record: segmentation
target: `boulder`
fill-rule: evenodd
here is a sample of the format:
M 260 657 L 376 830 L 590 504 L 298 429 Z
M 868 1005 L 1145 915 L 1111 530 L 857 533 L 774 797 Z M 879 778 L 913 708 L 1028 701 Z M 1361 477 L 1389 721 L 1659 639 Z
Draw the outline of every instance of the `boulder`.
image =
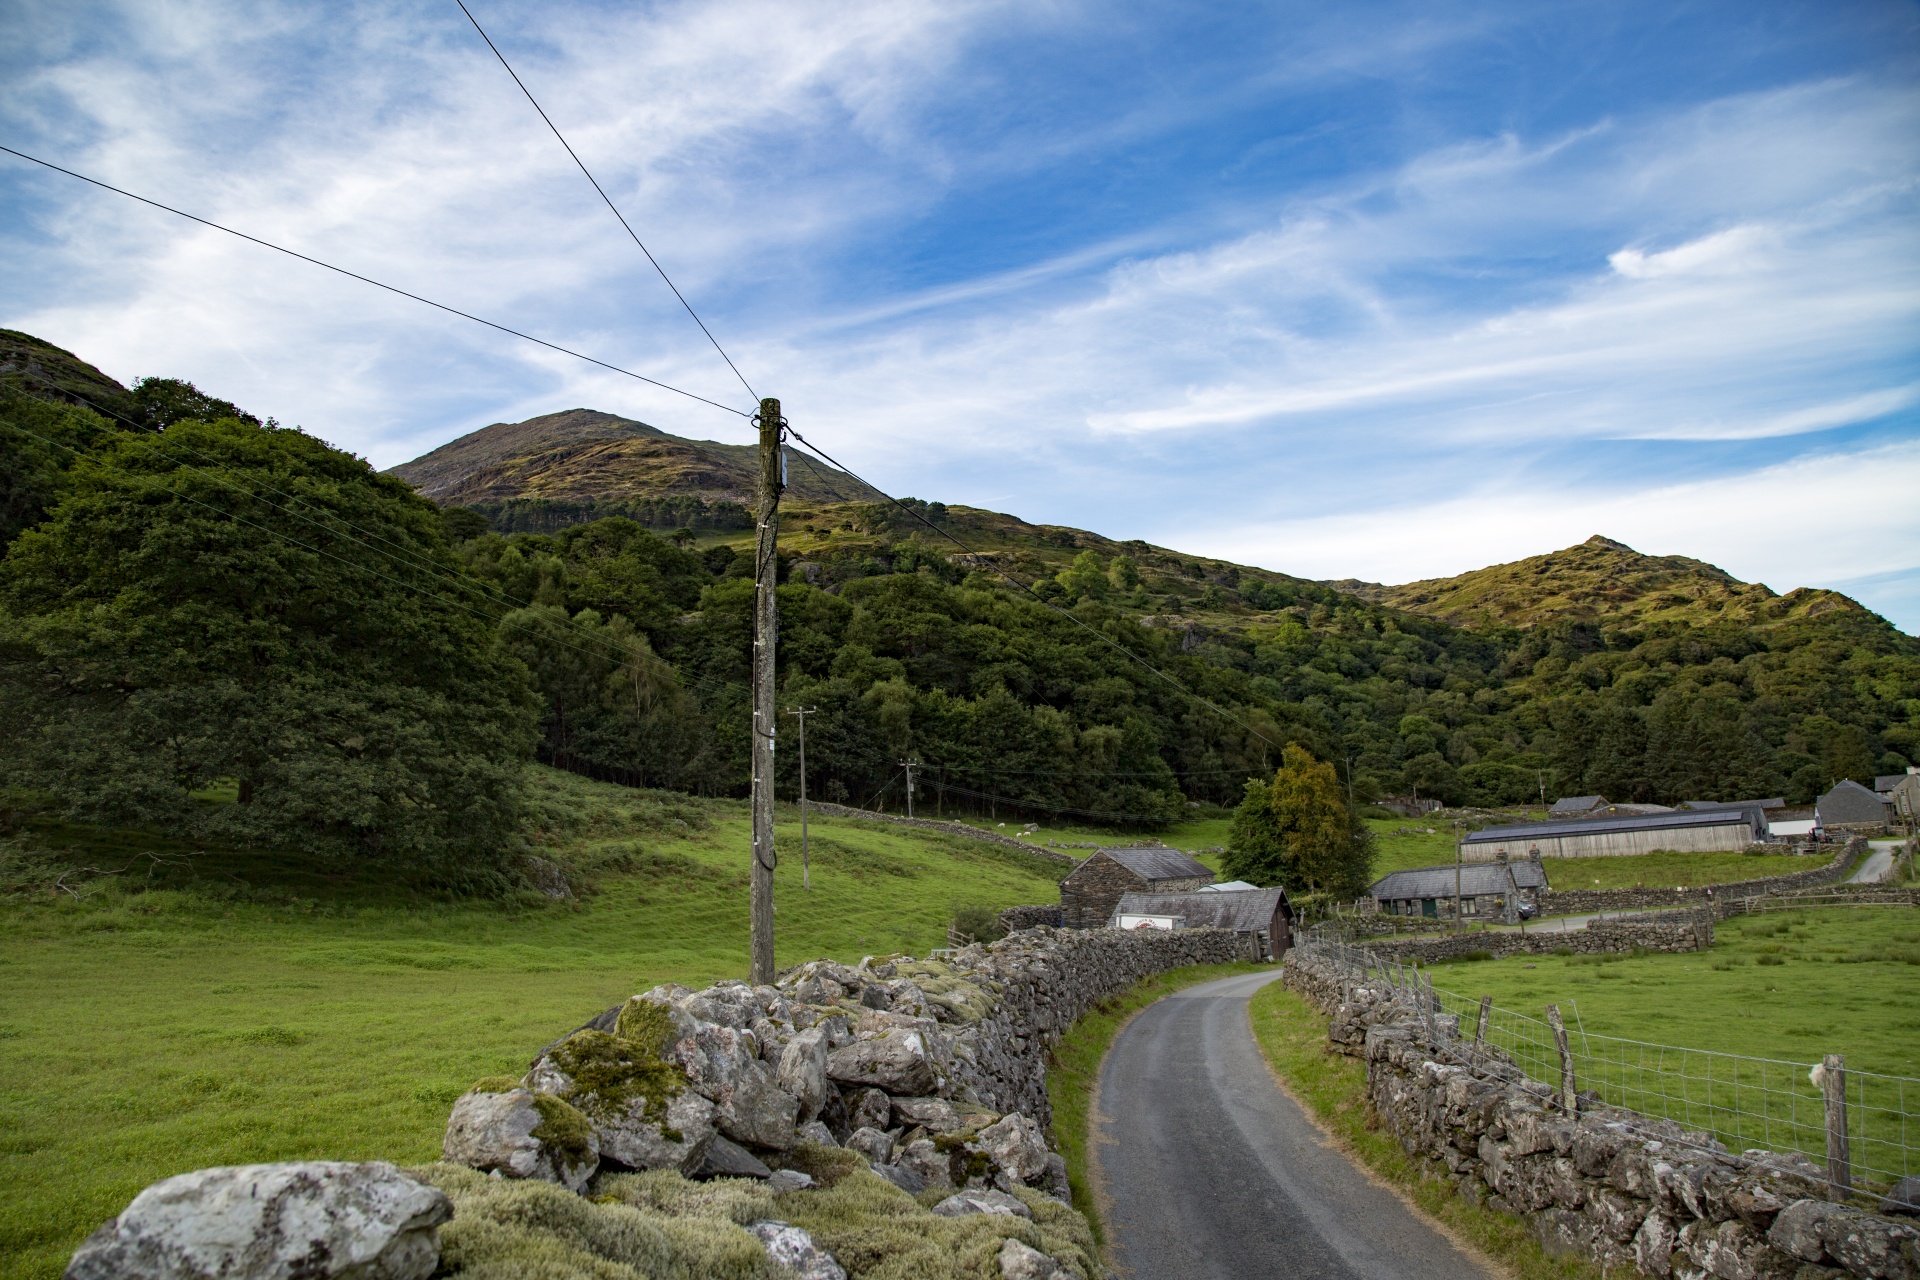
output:
M 504 1092 L 469 1092 L 455 1102 L 443 1141 L 443 1157 L 450 1162 L 512 1178 L 534 1178 L 558 1183 L 576 1191 L 581 1190 L 599 1167 L 598 1140 L 587 1117 L 560 1098 L 517 1087 Z
M 724 1137 L 716 1136 L 708 1146 L 702 1165 L 692 1176 L 702 1180 L 720 1177 L 750 1177 L 764 1180 L 771 1177 L 773 1171 L 749 1151 Z
M 836 1148 L 840 1145 L 827 1125 L 818 1120 L 811 1120 L 800 1125 L 796 1130 L 796 1143 L 809 1142 L 825 1147 Z
M 951 1157 L 937 1150 L 932 1140 L 923 1138 L 908 1143 L 896 1162 L 900 1167 L 911 1171 L 920 1177 L 924 1186 L 939 1189 L 952 1189 L 954 1185 L 951 1168 Z
M 879 1163 L 871 1166 L 872 1172 L 910 1195 L 918 1195 L 924 1188 L 924 1183 L 919 1175 L 910 1170 L 894 1164 Z
M 859 1040 L 835 1050 L 828 1054 L 827 1075 L 839 1083 L 870 1085 L 894 1095 L 919 1096 L 933 1093 L 938 1082 L 934 1066 L 921 1031 L 901 1028 L 872 1038 Z
M 1920 1177 L 1906 1177 L 1896 1184 L 1883 1199 L 1878 1211 L 1883 1214 L 1920 1217 Z
M 1032 1211 L 1021 1201 L 1012 1195 L 994 1190 L 969 1190 L 947 1197 L 932 1207 L 931 1213 L 946 1217 L 960 1217 L 975 1213 L 1000 1216 L 1015 1216 L 1032 1219 Z
M 1050 1152 L 1047 1157 L 1047 1170 L 1039 1184 L 1040 1188 L 1050 1196 L 1064 1203 L 1071 1203 L 1071 1192 L 1068 1166 L 1064 1156 Z
M 892 1102 L 884 1091 L 872 1088 L 856 1088 L 843 1094 L 849 1128 L 853 1130 L 870 1127 L 881 1131 L 891 1127 Z
M 951 1102 L 937 1097 L 925 1098 L 906 1097 L 890 1099 L 893 1123 L 903 1127 L 922 1127 L 930 1133 L 939 1134 L 956 1132 L 966 1127 L 966 1122 Z
M 716 1137 L 714 1103 L 690 1091 L 672 1100 L 667 1106 L 664 1126 L 647 1120 L 639 1103 L 630 1103 L 625 1118 L 607 1121 L 589 1111 L 603 1161 L 638 1171 L 673 1168 L 688 1177 L 704 1163 L 707 1148 Z
M 804 1229 L 776 1221 L 760 1221 L 747 1226 L 747 1231 L 760 1241 L 773 1261 L 788 1269 L 799 1280 L 847 1280 L 847 1273 L 828 1252 L 820 1247 Z
M 1052 1257 L 1010 1237 L 1004 1240 L 998 1255 L 998 1263 L 1003 1280 L 1055 1280 L 1068 1274 Z
M 791 1146 L 800 1104 L 797 1099 L 779 1088 L 770 1069 L 756 1057 L 751 1032 L 709 1023 L 700 1025 L 692 1036 L 675 1044 L 669 1055 L 683 1067 L 693 1090 L 717 1104 L 716 1126 L 727 1137 L 770 1149 L 785 1150 Z
M 590 1030 L 575 1033 L 545 1050 L 525 1079 L 532 1091 L 559 1097 L 578 1109 L 592 1125 L 602 1160 L 633 1170 L 676 1168 L 686 1174 L 699 1167 L 715 1129 L 716 1104 L 690 1090 L 684 1069 L 659 1057 L 658 1047 L 679 1042 L 680 1029 L 671 1010 L 643 1001 L 633 1001 L 621 1009 L 612 1033 Z
M 812 1176 L 802 1171 L 789 1169 L 774 1170 L 767 1180 L 767 1189 L 776 1194 L 784 1192 L 810 1189 L 816 1184 Z
M 1827 1254 L 1825 1238 L 1830 1220 L 1858 1217 L 1860 1210 L 1821 1200 L 1808 1199 L 1794 1202 L 1779 1213 L 1767 1234 L 1769 1240 L 1777 1249 L 1810 1263 L 1820 1263 Z
M 1008 1115 L 979 1133 L 975 1142 L 995 1165 L 1015 1181 L 1025 1183 L 1033 1181 L 1046 1172 L 1048 1150 L 1038 1125 L 1018 1112 Z
M 789 1040 L 779 1060 L 776 1078 L 778 1087 L 795 1098 L 799 1104 L 798 1116 L 803 1122 L 817 1118 L 826 1099 L 828 1088 L 826 1030 L 817 1026 L 795 1033 Z
M 437 1227 L 452 1218 L 452 1205 L 442 1192 L 406 1176 L 390 1164 L 311 1161 L 202 1169 L 160 1181 L 140 1192 L 120 1215 L 100 1228 L 75 1253 L 65 1273 L 66 1280 L 197 1280 L 201 1277 L 271 1280 L 426 1280 L 439 1265 Z
M 886 1133 L 871 1127 L 862 1127 L 850 1135 L 844 1145 L 846 1149 L 856 1152 L 873 1164 L 890 1163 L 892 1159 L 893 1141 Z

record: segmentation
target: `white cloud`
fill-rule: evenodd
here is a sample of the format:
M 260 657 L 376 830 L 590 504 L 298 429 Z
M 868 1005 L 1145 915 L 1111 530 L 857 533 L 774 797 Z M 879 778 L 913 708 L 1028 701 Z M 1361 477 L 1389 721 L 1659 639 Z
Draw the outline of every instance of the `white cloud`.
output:
M 1396 583 L 1454 574 L 1570 546 L 1598 532 L 1649 554 L 1682 554 L 1714 563 L 1743 580 L 1763 582 L 1782 593 L 1799 586 L 1824 586 L 1913 568 L 1920 542 L 1920 458 L 1907 446 L 1806 458 L 1743 475 L 1622 493 L 1589 488 L 1496 486 L 1439 502 L 1288 521 L 1187 523 L 1163 527 L 1153 540 L 1312 578 L 1346 578 Z
M 1776 237 L 1768 228 L 1757 226 L 1740 226 L 1711 234 L 1664 251 L 1649 253 L 1637 248 L 1624 248 L 1610 255 L 1608 261 L 1618 274 L 1633 279 L 1652 279 L 1666 276 L 1707 271 L 1735 272 L 1753 269 L 1763 264 L 1767 250 L 1776 244 Z

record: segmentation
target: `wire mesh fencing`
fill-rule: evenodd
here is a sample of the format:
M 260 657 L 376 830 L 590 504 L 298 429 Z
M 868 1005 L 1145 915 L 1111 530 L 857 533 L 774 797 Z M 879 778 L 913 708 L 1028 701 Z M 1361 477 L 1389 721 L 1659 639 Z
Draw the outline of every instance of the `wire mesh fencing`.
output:
M 1839 1055 L 1814 1064 L 1674 1046 L 1586 1032 L 1573 1005 L 1567 1009 L 1564 1058 L 1556 1031 L 1547 1019 L 1492 1005 L 1484 999 L 1424 984 L 1421 971 L 1346 941 L 1315 940 L 1308 949 L 1412 995 L 1418 1008 L 1424 991 L 1439 1027 L 1450 1032 L 1456 1018 L 1460 1041 L 1493 1051 L 1468 1057 L 1477 1067 L 1524 1078 L 1543 1097 L 1559 1097 L 1569 1068 L 1573 1089 L 1582 1099 L 1673 1122 L 1686 1130 L 1709 1135 L 1731 1150 L 1798 1152 L 1827 1165 L 1830 1179 L 1855 1189 L 1879 1191 L 1920 1172 L 1920 1079 L 1849 1069 Z

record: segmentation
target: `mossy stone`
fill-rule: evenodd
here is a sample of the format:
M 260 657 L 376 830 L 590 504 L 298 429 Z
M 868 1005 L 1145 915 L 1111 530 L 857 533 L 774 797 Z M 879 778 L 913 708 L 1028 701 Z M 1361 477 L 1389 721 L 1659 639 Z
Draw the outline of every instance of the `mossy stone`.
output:
M 592 1142 L 592 1127 L 586 1116 L 579 1110 L 564 1100 L 553 1095 L 537 1094 L 532 1103 L 541 1116 L 541 1123 L 531 1130 L 531 1136 L 540 1141 L 568 1164 L 576 1167 L 594 1160 L 596 1155 Z

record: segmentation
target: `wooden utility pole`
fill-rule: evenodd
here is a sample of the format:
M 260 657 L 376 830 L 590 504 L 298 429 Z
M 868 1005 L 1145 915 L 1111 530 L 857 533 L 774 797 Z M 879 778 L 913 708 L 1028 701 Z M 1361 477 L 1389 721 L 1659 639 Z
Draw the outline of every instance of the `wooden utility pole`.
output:
M 915 786 L 913 776 L 913 772 L 920 764 L 916 761 L 907 760 L 899 762 L 906 771 L 906 796 L 907 818 L 912 819 L 914 815 L 913 805 Z
M 776 864 L 773 829 L 777 610 L 777 555 L 778 509 L 783 484 L 782 423 L 778 399 L 762 399 L 757 420 L 759 428 L 759 477 L 756 512 L 754 642 L 752 658 L 752 724 L 751 769 L 752 859 L 750 886 L 750 982 L 756 986 L 773 984 L 775 976 L 773 877 Z
M 1454 824 L 1456 829 L 1456 856 L 1455 860 L 1456 878 L 1455 926 L 1458 931 L 1465 932 L 1465 924 L 1462 909 L 1462 843 L 1463 837 L 1461 820 L 1456 819 Z
M 802 822 L 803 889 L 810 890 L 810 864 L 809 860 L 807 786 L 805 743 L 805 718 L 819 708 L 794 707 L 788 709 L 788 713 L 797 716 L 799 731 L 800 806 Z

